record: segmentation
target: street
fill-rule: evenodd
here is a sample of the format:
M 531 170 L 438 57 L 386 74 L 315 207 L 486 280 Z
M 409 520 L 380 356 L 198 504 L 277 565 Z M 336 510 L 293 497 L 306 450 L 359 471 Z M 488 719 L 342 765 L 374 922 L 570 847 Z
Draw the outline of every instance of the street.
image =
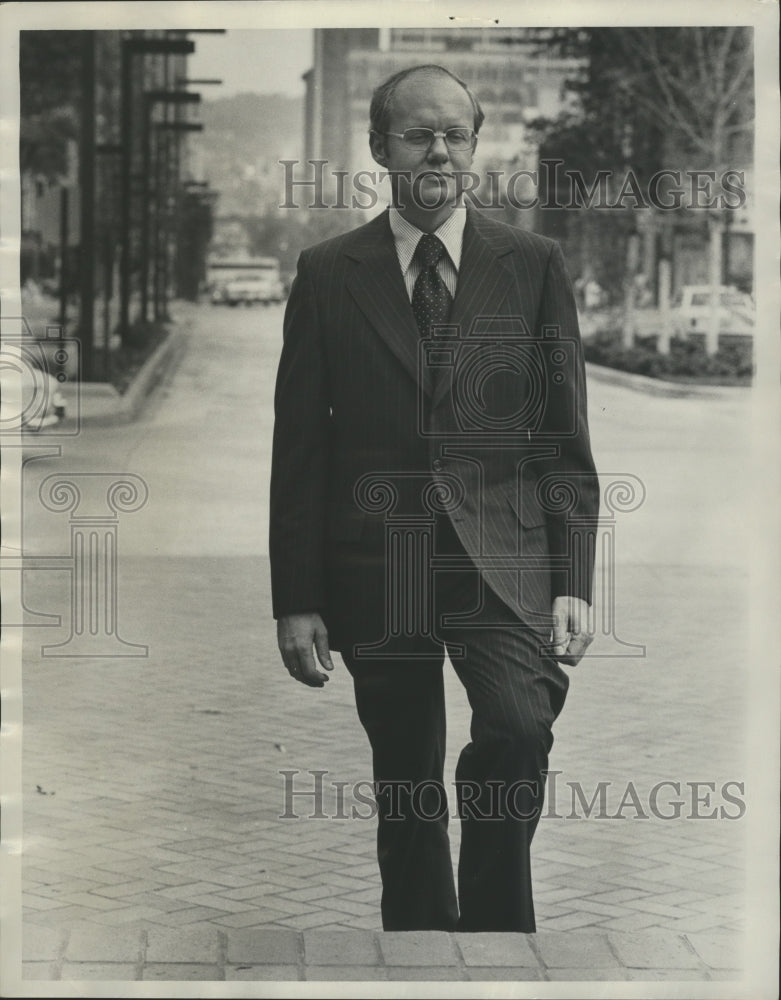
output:
M 233 309 L 178 304 L 178 315 L 190 324 L 186 354 L 134 424 L 115 427 L 86 426 L 76 438 L 64 438 L 62 457 L 29 457 L 24 478 L 24 553 L 61 556 L 69 551 L 68 513 L 44 508 L 38 489 L 52 473 L 138 475 L 148 487 L 148 502 L 117 517 L 116 631 L 123 642 L 148 646 L 148 656 L 59 657 L 40 653 L 70 635 L 72 575 L 67 567 L 25 573 L 25 604 L 31 613 L 63 616 L 61 625 L 26 629 L 24 671 L 24 919 L 29 927 L 92 923 L 106 926 L 332 929 L 381 927 L 373 824 L 359 791 L 371 776 L 368 746 L 355 714 L 349 677 L 340 662 L 323 691 L 293 683 L 280 662 L 270 610 L 267 533 L 273 385 L 284 307 Z M 546 930 L 674 931 L 688 934 L 737 933 L 745 916 L 746 691 L 748 518 L 742 517 L 748 468 L 749 393 L 733 389 L 709 398 L 652 396 L 594 379 L 588 388 L 594 458 L 605 482 L 630 478 L 638 505 L 615 501 L 615 614 L 604 629 L 607 598 L 597 591 L 599 634 L 586 659 L 573 671 L 567 704 L 556 726 L 548 813 L 540 823 L 533 850 L 537 926 Z M 468 704 L 450 670 L 448 782 L 468 732 Z M 315 772 L 323 772 L 323 812 L 313 817 Z M 455 857 L 459 823 L 451 824 Z

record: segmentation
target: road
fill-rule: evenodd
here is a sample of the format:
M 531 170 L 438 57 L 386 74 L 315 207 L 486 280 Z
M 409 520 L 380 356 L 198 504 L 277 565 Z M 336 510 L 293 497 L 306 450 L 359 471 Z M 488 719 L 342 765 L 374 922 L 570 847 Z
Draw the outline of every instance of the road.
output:
M 66 568 L 27 572 L 24 597 L 30 611 L 63 616 L 61 626 L 28 628 L 24 672 L 24 916 L 30 925 L 64 926 L 75 921 L 107 925 L 323 928 L 380 927 L 373 821 L 344 818 L 354 804 L 365 811 L 352 789 L 369 778 L 369 754 L 354 712 L 348 674 L 340 667 L 323 692 L 293 684 L 279 663 L 270 613 L 267 552 L 268 476 L 274 374 L 280 343 L 282 308 L 229 309 L 180 307 L 191 325 L 186 355 L 135 424 L 89 428 L 63 444 L 63 455 L 30 459 L 24 481 L 25 552 L 61 556 L 69 551 L 68 514 L 44 509 L 37 493 L 47 475 L 103 472 L 141 476 L 149 490 L 147 503 L 117 519 L 117 620 L 122 640 L 148 646 L 147 657 L 62 658 L 41 655 L 41 645 L 63 642 L 69 634 L 72 580 Z M 615 514 L 615 634 L 601 634 L 573 677 L 567 705 L 555 729 L 553 808 L 540 825 L 534 852 L 538 923 L 548 929 L 738 931 L 745 909 L 743 834 L 740 783 L 746 781 L 747 519 L 743 519 L 749 409 L 746 393 L 728 392 L 717 398 L 658 398 L 593 380 L 589 390 L 594 457 L 606 483 L 629 475 L 646 496 L 635 511 Z M 468 708 L 456 681 L 449 677 L 449 775 L 468 730 Z M 299 819 L 282 819 L 286 791 L 311 792 L 317 770 L 327 770 L 323 816 L 308 819 L 312 796 L 289 799 Z M 341 807 L 333 783 L 346 783 Z

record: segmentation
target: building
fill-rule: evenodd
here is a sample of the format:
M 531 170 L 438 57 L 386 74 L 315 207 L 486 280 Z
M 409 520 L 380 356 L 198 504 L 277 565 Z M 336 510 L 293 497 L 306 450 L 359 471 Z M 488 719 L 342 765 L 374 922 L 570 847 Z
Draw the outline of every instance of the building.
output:
M 84 378 L 109 380 L 113 363 L 110 354 L 130 339 L 135 325 L 166 318 L 166 302 L 178 291 L 182 253 L 192 253 L 196 242 L 179 240 L 183 210 L 207 196 L 186 187 L 190 180 L 187 134 L 201 128 L 189 111 L 201 95 L 186 91 L 187 57 L 195 48 L 186 31 L 22 31 L 20 38 L 20 151 L 22 239 L 21 281 L 34 290 L 37 315 L 30 300 L 22 302 L 35 327 L 55 322 L 80 340 Z
M 342 170 L 351 175 L 360 170 L 376 168 L 368 148 L 368 117 L 371 94 L 377 84 L 395 72 L 417 64 L 440 64 L 465 81 L 478 97 L 486 115 L 475 160 L 476 171 L 502 168 L 533 169 L 537 166 L 537 147 L 529 138 L 527 124 L 540 116 L 555 117 L 572 101 L 565 85 L 579 68 L 577 60 L 552 55 L 546 44 L 547 33 L 541 29 L 515 28 L 458 28 L 448 29 L 433 28 L 411 29 L 316 29 L 313 67 L 304 76 L 306 86 L 304 159 L 327 159 L 329 171 Z

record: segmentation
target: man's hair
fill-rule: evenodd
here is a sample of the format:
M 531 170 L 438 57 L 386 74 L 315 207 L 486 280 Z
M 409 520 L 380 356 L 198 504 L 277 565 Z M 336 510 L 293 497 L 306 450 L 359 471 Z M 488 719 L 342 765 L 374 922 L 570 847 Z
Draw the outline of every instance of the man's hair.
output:
M 370 130 L 379 133 L 387 131 L 394 95 L 399 84 L 410 75 L 417 73 L 441 73 L 449 77 L 461 86 L 469 97 L 473 108 L 473 131 L 477 134 L 484 120 L 484 113 L 477 98 L 464 81 L 444 67 L 436 64 L 425 64 L 414 66 L 400 71 L 394 74 L 377 86 L 373 93 L 370 106 Z

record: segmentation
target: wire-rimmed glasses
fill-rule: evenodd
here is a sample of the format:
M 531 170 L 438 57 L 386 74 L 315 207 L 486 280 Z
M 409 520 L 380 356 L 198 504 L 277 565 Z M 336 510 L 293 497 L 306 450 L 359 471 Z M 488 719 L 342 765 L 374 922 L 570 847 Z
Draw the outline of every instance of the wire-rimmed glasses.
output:
M 413 127 L 405 129 L 402 133 L 390 132 L 381 133 L 399 138 L 409 149 L 419 151 L 428 150 L 437 138 L 442 138 L 450 151 L 466 151 L 473 147 L 476 137 L 473 129 L 457 127 L 450 128 L 445 131 L 438 131 L 425 127 Z

